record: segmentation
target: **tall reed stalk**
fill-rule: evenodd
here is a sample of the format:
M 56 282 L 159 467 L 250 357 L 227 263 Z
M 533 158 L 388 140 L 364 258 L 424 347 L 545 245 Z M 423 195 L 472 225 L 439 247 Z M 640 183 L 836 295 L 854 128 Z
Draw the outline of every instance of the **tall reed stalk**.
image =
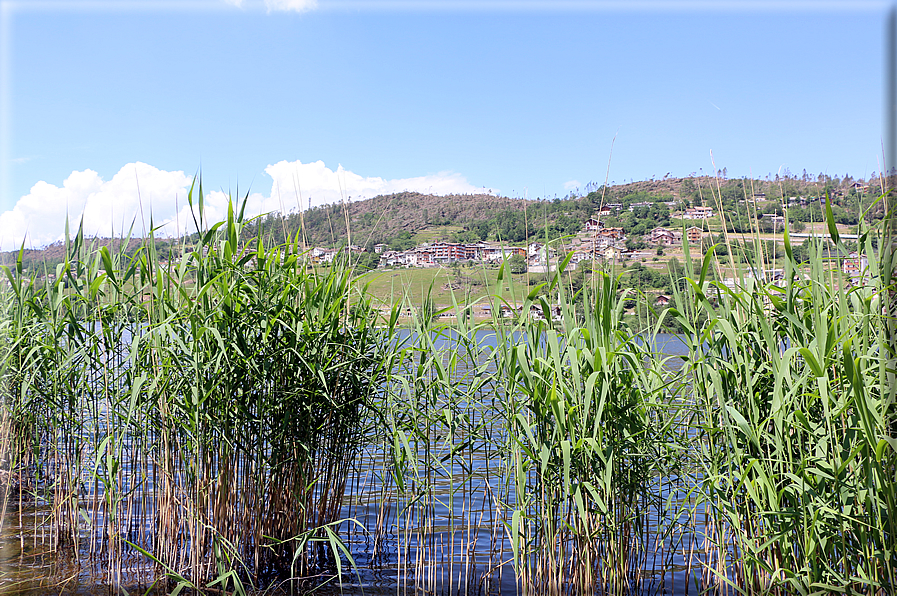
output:
M 509 529 L 516 563 L 525 594 L 613 594 L 636 593 L 650 582 L 648 564 L 651 541 L 664 531 L 656 522 L 665 507 L 660 479 L 671 471 L 673 417 L 664 412 L 672 399 L 660 361 L 650 355 L 651 337 L 637 335 L 622 322 L 624 293 L 607 273 L 596 273 L 596 295 L 581 294 L 582 315 L 578 314 L 573 301 L 566 298 L 561 280 L 563 264 L 548 291 L 557 298 L 553 305 L 544 299 L 535 300 L 535 290 L 523 300 L 521 323 L 502 334 L 496 356 L 505 387 L 508 432 L 507 467 L 513 476 L 515 505 Z M 553 321 L 532 317 L 530 313 L 559 313 Z

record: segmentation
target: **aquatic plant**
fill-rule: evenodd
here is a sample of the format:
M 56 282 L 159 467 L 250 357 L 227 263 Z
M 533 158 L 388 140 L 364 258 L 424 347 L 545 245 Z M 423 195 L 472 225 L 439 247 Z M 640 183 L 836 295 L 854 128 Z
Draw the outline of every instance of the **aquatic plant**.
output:
M 897 438 L 897 385 L 894 344 L 893 240 L 888 230 L 861 228 L 859 247 L 870 263 L 861 278 L 851 279 L 837 266 L 829 270 L 820 252 L 812 256 L 806 272 L 794 258 L 786 230 L 784 276 L 778 283 L 743 277 L 734 288 L 705 278 L 714 256 L 711 250 L 691 276 L 687 291 L 676 294 L 676 308 L 671 311 L 687 331 L 683 336 L 690 345 L 687 369 L 694 397 L 696 485 L 701 488 L 695 509 L 710 516 L 705 535 L 711 559 L 703 561 L 705 581 L 750 594 L 892 593 L 897 587 Z M 827 211 L 830 236 L 843 258 L 848 252 L 839 237 L 829 206 Z M 768 260 L 759 257 L 754 264 L 756 272 L 770 270 Z
M 342 267 L 314 270 L 294 242 L 266 248 L 262 233 L 249 245 L 237 242 L 245 219 L 230 203 L 227 221 L 208 226 L 204 220 L 202 185 L 196 189 L 197 242 L 181 245 L 179 259 L 165 263 L 156 252 L 152 232 L 134 253 L 91 248 L 80 229 L 68 246 L 69 260 L 57 269 L 55 280 L 40 283 L 7 270 L 14 291 L 8 293 L 4 362 L 4 411 L 11 423 L 19 497 L 49 504 L 40 528 L 49 533 L 48 549 L 68 552 L 76 564 L 102 567 L 113 586 L 136 580 L 122 577 L 123 559 L 137 557 L 137 576 L 168 577 L 180 588 L 207 586 L 225 590 L 313 576 L 341 565 L 342 544 L 332 529 L 339 521 L 347 473 L 359 447 L 365 411 L 378 387 L 380 342 L 367 301 L 351 300 L 351 270 Z
M 635 593 L 644 587 L 641 582 L 650 576 L 650 559 L 655 540 L 663 538 L 664 497 L 660 480 L 674 470 L 674 417 L 666 414 L 674 399 L 660 358 L 654 358 L 647 346 L 654 345 L 650 337 L 641 337 L 621 322 L 625 295 L 607 273 L 596 274 L 596 295 L 590 296 L 586 285 L 580 298 L 585 304 L 582 318 L 576 315 L 573 300 L 566 300 L 561 279 L 563 263 L 550 290 L 558 295 L 556 308 L 544 301 L 533 304 L 534 291 L 523 303 L 523 312 L 561 312 L 556 321 L 523 315 L 520 325 L 499 342 L 499 367 L 507 393 L 508 469 L 512 471 L 515 501 L 509 530 L 517 568 L 526 594 L 590 593 L 609 594 Z

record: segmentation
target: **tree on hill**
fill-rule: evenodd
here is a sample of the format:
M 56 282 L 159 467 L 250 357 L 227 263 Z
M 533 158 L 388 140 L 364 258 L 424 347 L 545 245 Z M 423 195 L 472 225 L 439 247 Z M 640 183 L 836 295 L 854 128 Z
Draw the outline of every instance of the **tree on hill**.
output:
M 527 263 L 524 257 L 519 254 L 515 254 L 508 260 L 508 264 L 510 273 L 515 274 L 519 274 L 526 273 L 527 269 Z
M 387 242 L 390 250 L 397 251 L 402 251 L 414 248 L 415 244 L 412 235 L 407 231 L 403 230 L 393 237 Z
M 372 270 L 377 268 L 381 258 L 375 253 L 366 251 L 356 255 L 353 259 L 353 264 L 358 272 L 362 272 Z

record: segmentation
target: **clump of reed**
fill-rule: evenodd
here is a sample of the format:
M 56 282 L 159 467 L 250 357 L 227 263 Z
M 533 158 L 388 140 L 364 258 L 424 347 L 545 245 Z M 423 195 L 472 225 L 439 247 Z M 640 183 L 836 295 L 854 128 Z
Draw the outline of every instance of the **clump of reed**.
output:
M 151 233 L 135 254 L 93 248 L 80 231 L 67 244 L 69 259 L 57 268 L 54 280 L 42 283 L 7 269 L 12 288 L 5 297 L 3 405 L 11 423 L 13 467 L 20 482 L 19 498 L 43 505 L 41 548 L 70 555 L 76 566 L 101 569 L 102 583 L 118 586 L 138 585 L 147 578 L 167 578 L 177 587 L 243 591 L 248 586 L 262 587 L 299 578 L 330 577 L 344 553 L 333 529 L 339 522 L 348 469 L 355 457 L 371 396 L 377 391 L 380 341 L 366 300 L 351 301 L 350 269 L 335 267 L 323 272 L 310 269 L 296 241 L 266 248 L 262 233 L 249 244 L 240 241 L 244 217 L 231 203 L 227 221 L 209 226 L 203 219 L 202 187 L 188 198 L 198 214 L 196 243 L 182 246 L 179 260 L 166 262 L 157 254 Z
M 615 279 L 606 274 L 596 277 L 595 294 L 567 295 L 563 267 L 543 286 L 525 289 L 519 310 L 513 293 L 519 291 L 499 274 L 493 291 L 492 318 L 475 324 L 467 315 L 476 306 L 462 301 L 437 311 L 426 293 L 417 305 L 406 293 L 393 308 L 387 325 L 395 346 L 379 408 L 385 421 L 375 429 L 382 453 L 388 454 L 379 493 L 366 497 L 379 502 L 376 519 L 362 521 L 377 533 L 375 559 L 400 568 L 402 586 L 438 593 L 507 590 L 513 585 L 528 594 L 587 593 L 634 593 L 662 585 L 664 568 L 669 565 L 670 509 L 665 481 L 678 463 L 675 377 L 651 351 L 652 341 L 623 324 L 624 295 Z M 397 313 L 411 311 L 410 329 L 395 329 Z M 381 545 L 388 542 L 392 526 L 396 559 L 384 557 Z M 452 322 L 440 322 L 444 314 L 454 315 Z M 539 298 L 545 289 L 551 299 Z
M 689 288 L 676 296 L 676 308 L 671 311 L 686 331 L 682 337 L 691 347 L 686 368 L 693 396 L 696 442 L 693 457 L 699 494 L 694 512 L 706 514 L 705 547 L 709 557 L 703 561 L 703 584 L 747 594 L 893 593 L 897 588 L 897 374 L 895 367 L 894 321 L 893 239 L 886 230 L 860 227 L 859 250 L 870 261 L 861 283 L 855 283 L 837 267 L 828 269 L 820 248 L 808 263 L 796 263 L 786 231 L 784 277 L 779 283 L 743 278 L 734 289 L 705 279 L 714 259 L 711 252 L 691 271 Z M 835 225 L 828 205 L 829 235 L 840 256 L 848 256 Z M 760 257 L 753 265 L 756 271 L 767 271 L 771 265 Z
M 507 444 L 506 455 L 515 501 L 509 530 L 517 570 L 526 594 L 633 594 L 646 587 L 659 567 L 652 558 L 653 542 L 663 534 L 664 500 L 661 480 L 674 470 L 674 417 L 665 412 L 675 400 L 661 360 L 651 353 L 652 338 L 640 335 L 623 323 L 623 303 L 627 295 L 608 273 L 596 272 L 591 295 L 587 285 L 579 296 L 565 298 L 562 266 L 547 288 L 555 303 L 535 299 L 538 288 L 524 298 L 520 323 L 503 333 L 496 356 L 506 395 Z M 537 314 L 559 312 L 555 319 Z

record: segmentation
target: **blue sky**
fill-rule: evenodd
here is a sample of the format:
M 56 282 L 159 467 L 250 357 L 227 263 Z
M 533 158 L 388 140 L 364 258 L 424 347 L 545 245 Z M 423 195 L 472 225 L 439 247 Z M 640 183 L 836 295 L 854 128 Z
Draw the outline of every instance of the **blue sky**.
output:
M 66 211 L 75 219 L 83 212 L 89 232 L 104 233 L 128 224 L 141 205 L 175 234 L 190 178 L 200 169 L 207 189 L 251 191 L 255 211 L 303 206 L 405 189 L 438 192 L 471 192 L 484 189 L 510 196 L 555 197 L 606 177 L 613 181 L 707 172 L 724 167 L 729 176 L 765 176 L 781 169 L 867 177 L 882 167 L 885 2 L 566 2 L 368 2 L 288 0 L 172 2 L 76 1 L 2 3 L 2 48 L 0 246 L 45 244 L 59 238 Z

